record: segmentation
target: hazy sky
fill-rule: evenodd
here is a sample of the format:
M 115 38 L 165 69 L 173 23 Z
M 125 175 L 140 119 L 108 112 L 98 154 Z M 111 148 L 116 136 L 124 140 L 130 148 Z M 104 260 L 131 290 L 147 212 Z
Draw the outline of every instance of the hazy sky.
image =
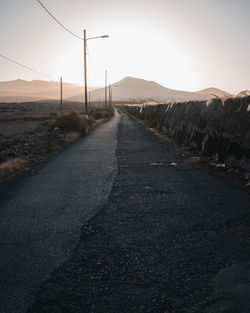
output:
M 193 91 L 213 86 L 235 93 L 245 89 L 250 89 L 250 0 L 115 0 L 42 0 L 45 6 L 67 27 L 81 37 L 85 27 L 89 36 L 108 34 L 110 38 L 89 41 L 88 76 L 90 85 L 103 85 L 105 68 L 109 73 L 110 82 L 114 82 L 126 76 L 132 76 L 156 81 L 164 86 L 175 89 Z M 63 76 L 64 81 L 83 83 L 83 52 L 82 42 L 66 32 L 49 17 L 36 0 L 0 0 L 0 53 L 19 62 L 56 77 Z M 36 79 L 48 79 L 40 75 L 28 71 L 0 59 L 0 81 L 20 78 L 29 80 Z

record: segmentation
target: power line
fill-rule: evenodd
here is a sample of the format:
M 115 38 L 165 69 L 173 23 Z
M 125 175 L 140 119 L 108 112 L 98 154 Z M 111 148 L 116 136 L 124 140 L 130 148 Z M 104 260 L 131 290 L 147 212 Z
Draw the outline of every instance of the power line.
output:
M 72 35 L 81 40 L 83 40 L 83 38 L 75 34 L 63 25 L 55 16 L 51 13 L 50 12 L 43 4 L 40 0 L 37 0 L 37 1 L 50 16 L 65 30 Z
M 0 54 L 0 57 L 6 60 L 8 60 L 8 61 L 20 66 L 29 70 L 40 74 L 46 76 L 50 78 L 55 79 L 55 78 L 50 75 L 46 74 L 31 68 L 15 61 L 5 56 Z

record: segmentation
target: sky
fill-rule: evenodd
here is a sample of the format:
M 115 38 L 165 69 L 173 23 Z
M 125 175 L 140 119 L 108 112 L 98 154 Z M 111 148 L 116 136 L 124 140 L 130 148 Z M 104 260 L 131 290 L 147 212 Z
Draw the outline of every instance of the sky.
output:
M 89 86 L 104 86 L 105 70 L 107 70 L 109 83 L 113 83 L 127 76 L 136 77 L 155 81 L 166 87 L 179 90 L 194 91 L 210 87 L 216 87 L 235 94 L 246 89 L 250 89 L 250 42 L 249 38 L 250 22 L 250 0 L 110 0 L 41 0 L 46 7 L 68 28 L 79 36 L 83 36 L 83 30 L 87 29 L 87 37 L 109 34 L 109 39 L 96 39 L 88 42 L 88 54 L 87 65 Z M 36 0 L 0 0 L 0 53 L 16 61 L 57 78 L 62 76 L 64 81 L 83 84 L 83 42 L 66 32 L 47 14 Z M 48 77 L 23 69 L 0 58 L 0 82 L 19 78 L 29 80 L 39 79 L 50 80 Z

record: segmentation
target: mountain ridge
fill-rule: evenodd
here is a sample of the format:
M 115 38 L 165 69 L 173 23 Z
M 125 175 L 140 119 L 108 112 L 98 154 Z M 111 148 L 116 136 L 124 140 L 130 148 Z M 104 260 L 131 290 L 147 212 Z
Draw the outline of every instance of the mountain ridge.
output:
M 174 101 L 202 100 L 207 100 L 207 96 L 198 94 L 194 92 L 182 91 L 171 89 L 163 86 L 156 82 L 138 78 L 127 76 L 121 80 L 110 85 L 112 90 L 112 97 L 114 101 L 146 101 L 152 99 L 159 102 Z M 105 88 L 101 88 L 90 92 L 91 101 L 97 101 L 100 99 L 102 102 L 104 98 Z M 80 95 L 70 98 L 71 101 L 78 101 L 83 96 Z
M 0 102 L 24 102 L 44 100 L 59 100 L 60 96 L 60 82 L 50 81 L 36 80 L 28 81 L 20 79 L 15 79 L 17 80 L 5 81 L 0 82 Z M 76 84 L 66 83 L 68 82 L 63 82 L 63 98 L 66 99 L 75 95 L 77 95 L 83 92 L 84 88 Z M 89 91 L 93 90 L 94 87 L 90 87 Z
M 137 78 L 130 76 L 126 76 L 126 77 L 112 84 L 111 85 L 113 101 L 127 101 L 144 102 L 151 101 L 160 102 L 201 101 L 206 101 L 212 98 L 223 98 L 236 97 L 226 91 L 213 87 L 211 87 L 195 92 L 177 90 L 165 87 L 154 81 Z M 20 102 L 46 100 L 58 100 L 60 97 L 60 82 L 37 80 L 28 81 L 21 79 L 15 79 L 17 80 L 5 81 L 0 82 L 0 102 Z M 63 85 L 63 99 L 71 101 L 82 102 L 84 101 L 84 87 L 75 84 L 64 82 Z M 104 101 L 105 88 L 97 87 L 89 87 L 90 96 L 91 102 Z
M 234 97 L 234 95 L 229 93 L 228 92 L 215 87 L 208 87 L 210 88 L 206 88 L 196 92 L 197 93 L 210 96 L 213 97 L 220 98 L 224 99 L 222 98 L 227 98 Z

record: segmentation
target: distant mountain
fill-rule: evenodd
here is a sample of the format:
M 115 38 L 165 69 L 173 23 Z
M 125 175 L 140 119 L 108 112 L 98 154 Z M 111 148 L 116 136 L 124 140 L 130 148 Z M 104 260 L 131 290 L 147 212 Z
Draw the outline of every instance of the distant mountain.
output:
M 171 89 L 164 87 L 157 83 L 153 81 L 149 81 L 141 79 L 131 77 L 127 77 L 111 85 L 112 91 L 113 100 L 118 101 L 141 101 L 154 100 L 159 102 L 176 101 L 199 100 L 206 100 L 208 97 L 205 95 L 198 94 L 193 92 L 180 91 Z M 94 90 L 90 93 L 91 101 L 103 101 L 105 92 L 104 88 Z M 68 100 L 82 101 L 82 95 L 78 95 L 71 98 Z
M 51 81 L 43 81 L 39 80 L 27 81 L 18 79 L 12 81 L 0 82 L 0 102 L 24 102 L 28 101 L 51 100 L 58 100 L 60 97 L 60 83 Z M 83 87 L 65 82 L 63 85 L 63 98 L 65 99 L 73 96 L 78 95 L 84 91 Z M 89 90 L 92 90 L 96 87 L 90 87 Z
M 237 98 L 241 98 L 245 97 L 250 96 L 250 91 L 249 90 L 245 90 L 237 94 Z
M 215 98 L 220 98 L 224 99 L 225 98 L 230 98 L 235 96 L 227 92 L 217 88 L 211 87 L 212 88 L 207 88 L 199 91 L 196 93 L 208 96 L 212 98 L 214 97 Z

